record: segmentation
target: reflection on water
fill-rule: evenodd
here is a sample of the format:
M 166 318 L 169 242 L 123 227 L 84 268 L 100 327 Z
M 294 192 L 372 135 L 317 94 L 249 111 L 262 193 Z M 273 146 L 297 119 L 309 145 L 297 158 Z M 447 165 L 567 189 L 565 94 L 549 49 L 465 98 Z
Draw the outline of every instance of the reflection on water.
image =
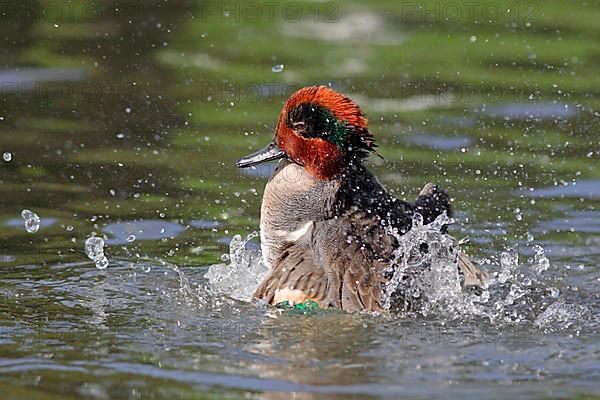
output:
M 469 137 L 446 137 L 434 135 L 430 135 L 425 133 L 421 133 L 401 138 L 406 142 L 412 144 L 429 146 L 433 149 L 440 150 L 456 150 L 462 147 L 468 147 L 472 143 L 472 139 Z
M 24 228 L 24 222 L 23 218 L 13 218 L 15 219 L 10 219 L 5 222 L 4 226 L 16 228 Z M 48 227 L 56 223 L 58 219 L 54 218 L 40 218 L 39 226 L 40 230 Z
M 483 23 L 418 15 L 393 2 L 334 4 L 334 22 L 323 22 L 332 10 L 304 8 L 304 18 L 249 21 L 242 12 L 211 12 L 211 3 L 189 0 L 112 2 L 107 0 L 67 4 L 25 0 L 8 4 L 0 18 L 0 220 L 0 377 L 4 395 L 13 398 L 195 398 L 205 391 L 207 397 L 288 398 L 291 390 L 298 397 L 440 397 L 503 398 L 506 390 L 520 397 L 597 395 L 599 301 L 596 289 L 600 252 L 597 200 L 600 196 L 598 101 L 594 96 L 600 86 L 596 65 L 598 20 L 595 4 L 572 4 L 567 13 L 559 2 L 540 3 L 536 22 L 523 19 Z M 216 267 L 234 237 L 240 239 L 257 230 L 262 189 L 273 166 L 239 172 L 233 161 L 271 140 L 281 106 L 292 90 L 311 83 L 330 84 L 357 99 L 367 115 L 384 160 L 374 157 L 368 165 L 398 197 L 413 198 L 426 181 L 440 181 L 454 197 L 458 221 L 452 235 L 472 239 L 464 250 L 493 271 L 497 282 L 483 298 L 455 297 L 443 308 L 426 316 L 348 315 L 322 309 L 306 316 L 233 300 L 230 291 L 247 300 L 261 272 L 256 241 L 246 243 L 241 254 L 254 255 L 232 269 L 230 260 Z M 108 268 L 99 271 L 85 253 L 85 240 L 94 234 L 106 236 Z M 40 215 L 40 230 L 29 234 L 19 213 L 26 208 Z M 209 283 L 222 273 L 222 291 Z M 42 11 L 62 6 L 58 18 Z M 97 7 L 93 18 L 82 9 Z M 239 251 L 228 256 L 239 261 Z
M 553 121 L 563 119 L 567 119 L 575 116 L 577 112 L 577 106 L 574 104 L 552 103 L 544 103 L 536 102 L 532 104 L 497 104 L 485 107 L 485 112 L 492 117 L 511 119 L 549 120 Z
M 590 233 L 600 233 L 600 211 L 570 211 L 562 218 L 548 221 L 544 221 L 537 225 L 538 230 L 549 231 L 583 232 Z
M 562 182 L 553 187 L 534 189 L 527 192 L 528 196 L 538 197 L 561 198 L 581 198 L 593 200 L 600 199 L 600 180 L 579 180 L 581 181 Z
M 103 228 L 103 232 L 107 234 L 110 238 L 105 242 L 110 245 L 130 243 L 137 240 L 156 240 L 164 238 L 173 238 L 185 230 L 185 227 L 179 224 L 171 222 L 158 220 L 140 220 L 138 221 L 127 221 L 116 223 L 112 223 L 107 225 Z
M 81 81 L 85 78 L 87 74 L 85 70 L 71 69 L 39 69 L 25 68 L 16 70 L 0 70 L 0 91 L 5 92 L 20 92 L 25 90 L 29 91 L 36 90 L 36 83 L 47 82 L 76 82 Z

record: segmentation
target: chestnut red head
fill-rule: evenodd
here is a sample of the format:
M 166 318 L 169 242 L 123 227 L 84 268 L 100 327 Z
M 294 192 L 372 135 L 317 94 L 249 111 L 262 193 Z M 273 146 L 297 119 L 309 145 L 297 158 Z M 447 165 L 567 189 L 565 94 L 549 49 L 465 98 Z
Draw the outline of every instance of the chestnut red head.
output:
M 257 164 L 264 161 L 285 157 L 302 166 L 310 173 L 319 179 L 328 179 L 340 172 L 345 165 L 359 161 L 375 148 L 374 140 L 367 127 L 367 120 L 358 106 L 349 98 L 325 86 L 303 88 L 292 95 L 285 104 L 279 118 L 274 142 L 262 150 L 239 160 L 236 165 L 243 167 Z

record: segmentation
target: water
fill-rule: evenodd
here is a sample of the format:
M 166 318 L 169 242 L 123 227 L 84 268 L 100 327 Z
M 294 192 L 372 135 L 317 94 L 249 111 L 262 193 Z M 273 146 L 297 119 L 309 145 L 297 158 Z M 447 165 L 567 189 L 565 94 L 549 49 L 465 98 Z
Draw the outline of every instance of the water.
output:
M 411 11 L 394 2 L 301 3 L 303 19 L 275 8 L 274 20 L 249 21 L 244 11 L 226 16 L 219 1 L 211 5 L 184 0 L 132 2 L 116 9 L 112 1 L 96 1 L 99 11 L 92 19 L 82 3 L 69 5 L 56 19 L 40 1 L 26 0 L 9 7 L 0 25 L 0 153 L 0 351 L 0 385 L 6 398 L 290 398 L 348 398 L 598 398 L 600 237 L 598 201 L 600 197 L 598 98 L 600 86 L 596 69 L 598 10 L 593 2 L 575 2 L 566 11 L 559 2 L 540 2 L 533 19 L 525 8 L 487 20 L 476 6 L 473 20 L 465 7 L 458 19 Z M 432 226 L 418 226 L 400 242 L 409 252 L 421 238 L 431 244 L 430 271 L 414 286 L 418 307 L 396 314 L 352 315 L 324 309 L 302 314 L 248 302 L 264 271 L 256 236 L 262 191 L 274 165 L 239 172 L 233 161 L 271 141 L 282 103 L 295 89 L 308 84 L 328 84 L 357 99 L 367 115 L 382 158 L 372 156 L 366 164 L 398 198 L 414 199 L 425 182 L 438 182 L 452 194 L 456 212 L 449 233 L 463 243 L 458 246 Z M 490 283 L 479 292 L 461 291 L 452 249 L 466 253 L 490 273 Z M 29 234 L 20 212 L 27 208 L 39 216 L 39 230 Z M 86 254 L 87 238 L 99 240 Z M 285 70 L 274 74 L 273 65 L 282 63 Z M 422 10 L 444 9 L 428 2 Z

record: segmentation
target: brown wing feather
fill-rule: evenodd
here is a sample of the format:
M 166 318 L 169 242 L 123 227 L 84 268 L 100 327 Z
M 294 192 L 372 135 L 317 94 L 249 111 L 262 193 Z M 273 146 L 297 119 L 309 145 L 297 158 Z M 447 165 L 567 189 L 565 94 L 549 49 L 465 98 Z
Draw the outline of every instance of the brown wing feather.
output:
M 346 216 L 343 221 L 337 220 L 323 222 L 319 228 L 323 234 L 316 245 L 318 258 L 330 281 L 328 296 L 332 304 L 346 311 L 382 311 L 381 298 L 384 280 L 383 271 L 389 266 L 385 261 L 389 259 L 393 250 L 392 238 L 385 233 L 384 229 L 378 222 L 374 216 L 361 212 L 356 212 Z
M 362 247 L 358 240 L 351 243 L 344 243 L 339 247 L 340 251 L 337 252 L 330 257 L 326 265 L 331 269 L 331 274 L 337 274 L 339 284 L 330 291 L 330 297 L 335 296 L 335 302 L 345 311 L 351 312 L 364 310 L 369 311 L 382 311 L 381 298 L 383 277 L 381 273 L 381 270 L 367 249 Z
M 327 287 L 327 282 L 325 271 L 315 263 L 313 253 L 308 246 L 303 246 L 301 242 L 289 242 L 285 244 L 280 255 L 276 260 L 270 273 L 261 284 L 255 293 L 254 297 L 258 299 L 262 299 L 271 304 L 275 304 L 277 292 L 285 289 L 292 290 L 298 290 L 305 294 L 305 296 L 316 302 L 321 308 L 325 308 L 329 305 L 326 297 Z
M 485 281 L 489 279 L 489 274 L 485 271 L 473 263 L 465 253 L 459 252 L 458 255 L 458 266 L 463 275 L 464 279 L 463 284 L 463 288 L 476 287 L 483 287 L 485 282 Z

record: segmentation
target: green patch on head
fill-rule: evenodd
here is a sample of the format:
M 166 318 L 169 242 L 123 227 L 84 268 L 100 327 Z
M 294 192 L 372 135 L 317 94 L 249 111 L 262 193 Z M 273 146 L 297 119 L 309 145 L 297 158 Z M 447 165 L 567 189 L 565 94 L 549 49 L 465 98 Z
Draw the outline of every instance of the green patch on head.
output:
M 324 131 L 327 135 L 326 138 L 331 142 L 335 144 L 339 147 L 346 150 L 349 145 L 350 139 L 349 137 L 352 133 L 345 121 L 341 121 L 336 118 L 330 111 L 324 108 L 321 108 L 321 119 L 324 127 Z
M 369 135 L 366 128 L 357 127 L 344 120 L 338 119 L 330 109 L 314 103 L 303 103 L 296 107 L 289 113 L 288 120 L 288 126 L 294 130 L 296 123 L 303 123 L 302 127 L 297 132 L 306 138 L 318 138 L 326 140 L 336 145 L 344 152 L 356 155 L 362 158 L 366 156 L 373 146 L 372 138 L 366 139 Z

